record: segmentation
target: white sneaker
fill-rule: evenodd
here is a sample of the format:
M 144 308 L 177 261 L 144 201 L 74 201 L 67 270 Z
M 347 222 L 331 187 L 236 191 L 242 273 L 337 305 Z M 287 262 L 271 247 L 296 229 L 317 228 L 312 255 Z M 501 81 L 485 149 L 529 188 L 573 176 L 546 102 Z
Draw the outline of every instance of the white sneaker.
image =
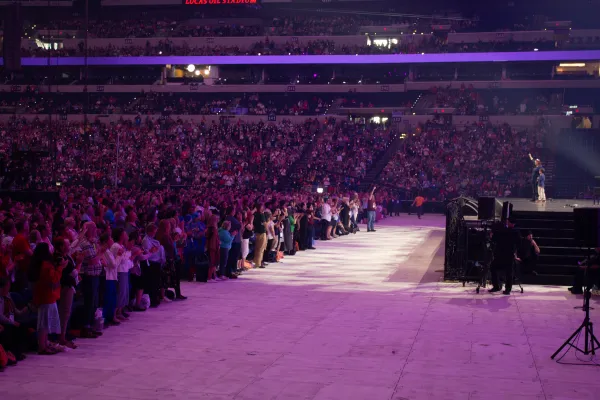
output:
M 162 299 L 163 302 L 168 303 L 172 302 L 173 301 L 168 298 L 166 297 Z

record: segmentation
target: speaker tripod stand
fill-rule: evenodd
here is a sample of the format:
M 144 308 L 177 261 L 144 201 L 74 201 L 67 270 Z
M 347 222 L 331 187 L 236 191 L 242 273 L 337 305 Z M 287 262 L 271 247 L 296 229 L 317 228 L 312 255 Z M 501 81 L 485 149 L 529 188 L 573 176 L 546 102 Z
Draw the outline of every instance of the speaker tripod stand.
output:
M 600 348 L 600 343 L 593 333 L 593 323 L 591 322 L 589 313 L 590 309 L 589 303 L 591 296 L 591 286 L 588 285 L 585 289 L 584 294 L 584 305 L 583 307 L 586 314 L 583 322 L 575 331 L 559 348 L 551 357 L 553 360 L 567 345 L 582 353 L 586 355 L 590 354 L 595 355 L 595 351 Z M 583 330 L 585 340 L 583 349 L 579 347 L 575 342 Z

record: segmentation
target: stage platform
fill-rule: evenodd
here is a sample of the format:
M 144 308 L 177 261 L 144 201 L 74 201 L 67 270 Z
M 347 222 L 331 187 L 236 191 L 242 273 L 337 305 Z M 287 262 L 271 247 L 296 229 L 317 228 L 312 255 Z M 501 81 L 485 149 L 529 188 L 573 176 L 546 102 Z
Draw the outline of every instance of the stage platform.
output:
M 575 199 L 555 199 L 549 200 L 544 203 L 540 203 L 532 202 L 528 199 L 524 198 L 497 198 L 497 200 L 501 202 L 508 201 L 513 204 L 513 211 L 536 212 L 572 212 L 574 208 L 587 207 L 596 207 L 600 208 L 598 204 L 594 205 L 593 200 Z

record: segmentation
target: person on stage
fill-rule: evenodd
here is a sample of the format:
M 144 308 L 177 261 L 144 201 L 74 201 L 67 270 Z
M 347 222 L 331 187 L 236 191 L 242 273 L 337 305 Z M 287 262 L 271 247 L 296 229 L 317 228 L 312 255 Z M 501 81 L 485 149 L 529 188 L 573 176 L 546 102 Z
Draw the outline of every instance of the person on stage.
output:
M 538 182 L 538 202 L 542 202 L 545 203 L 546 201 L 545 186 L 545 172 L 544 168 L 540 168 L 539 171 Z
M 532 201 L 534 202 L 538 200 L 538 183 L 539 171 L 543 168 L 542 165 L 541 161 L 538 159 L 534 159 L 531 154 L 532 153 L 528 153 L 529 157 L 532 162 L 533 162 L 533 166 L 531 179 L 532 195 Z

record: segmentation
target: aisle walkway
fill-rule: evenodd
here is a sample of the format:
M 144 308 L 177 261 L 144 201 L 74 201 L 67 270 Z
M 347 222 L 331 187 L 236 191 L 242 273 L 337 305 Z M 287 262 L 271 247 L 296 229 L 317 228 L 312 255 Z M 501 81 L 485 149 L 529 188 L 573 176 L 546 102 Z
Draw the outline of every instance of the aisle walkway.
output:
M 440 282 L 443 259 L 443 216 L 427 216 L 422 220 L 402 215 L 378 225 L 376 234 L 364 232 L 317 245 L 319 250 L 304 252 L 261 270 L 250 271 L 237 281 L 210 284 L 186 283 L 183 289 L 188 301 L 163 305 L 159 309 L 135 314 L 131 322 L 108 330 L 100 340 L 78 340 L 79 350 L 48 357 L 32 356 L 19 366 L 0 373 L 0 400 L 53 399 L 105 400 L 116 399 L 316 400 L 525 399 L 596 399 L 600 396 L 599 369 L 555 364 L 548 357 L 582 320 L 582 312 L 573 309 L 581 300 L 566 296 L 564 288 L 526 288 L 526 293 L 511 296 L 475 294 L 472 287 Z M 596 305 L 592 318 L 600 322 L 600 305 Z

